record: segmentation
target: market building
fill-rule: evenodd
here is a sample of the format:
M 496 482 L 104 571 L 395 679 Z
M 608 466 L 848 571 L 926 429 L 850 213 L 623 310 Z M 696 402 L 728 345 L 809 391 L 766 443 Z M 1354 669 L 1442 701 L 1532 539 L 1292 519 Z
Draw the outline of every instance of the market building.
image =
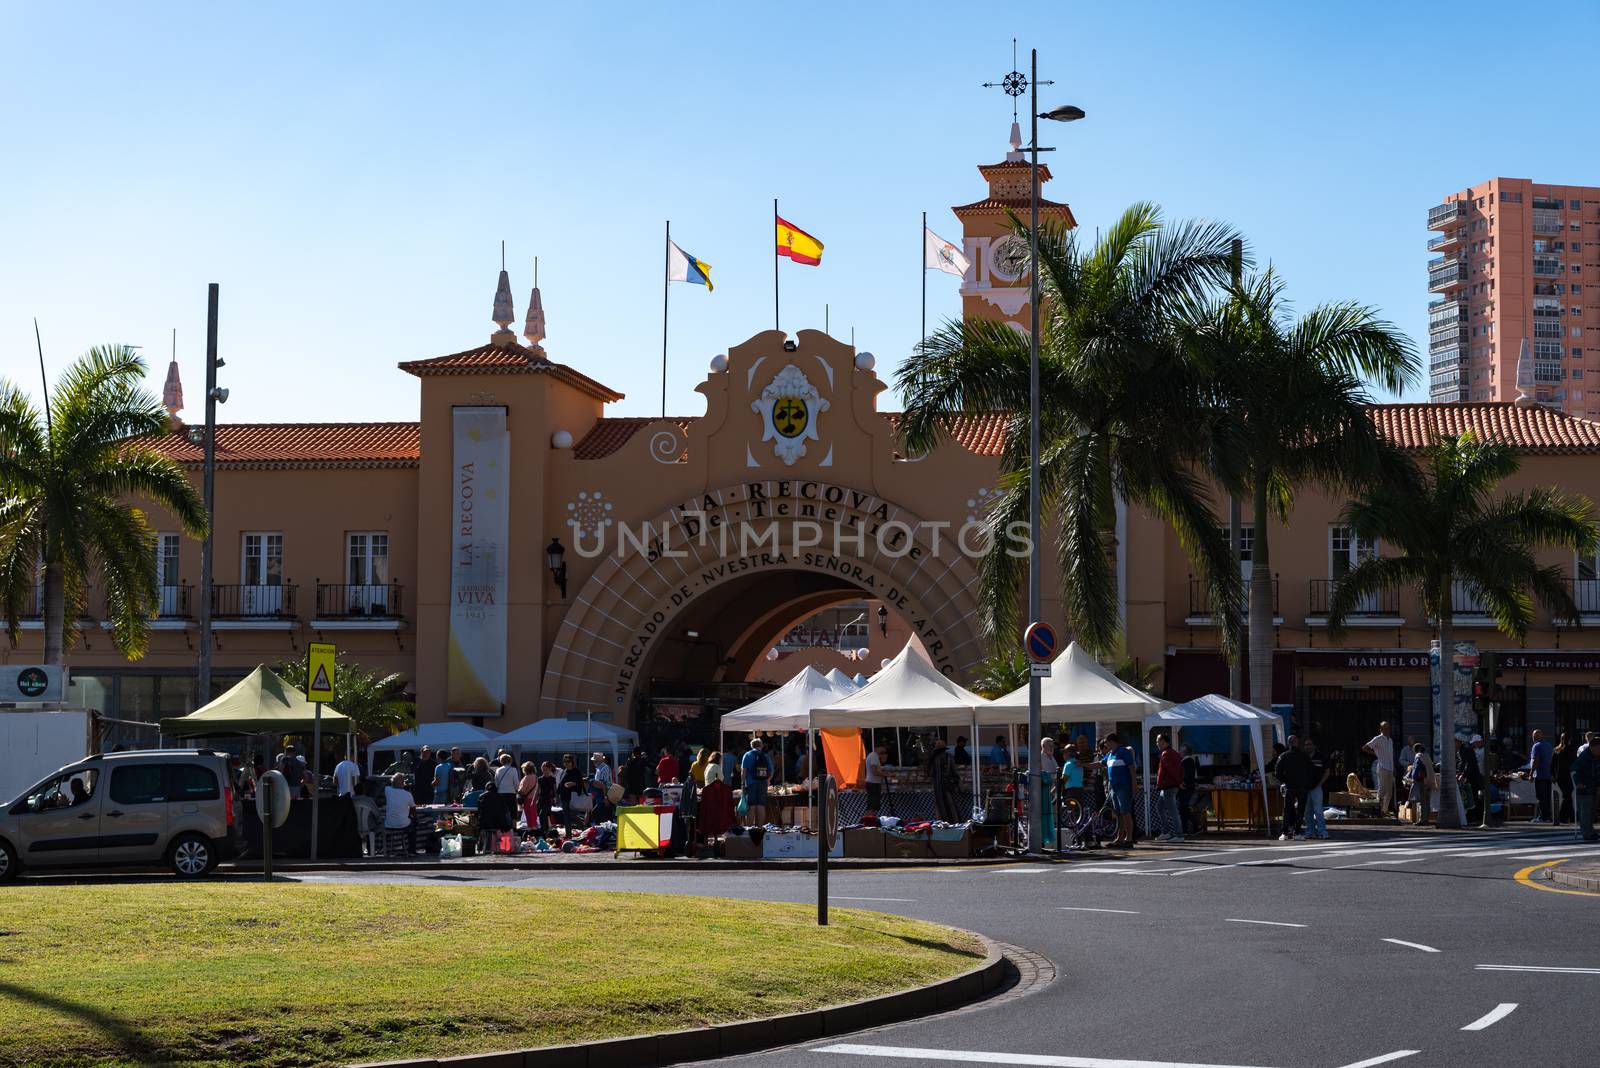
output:
M 817 330 L 763 331 L 715 357 L 700 387 L 702 413 L 666 418 L 608 416 L 623 394 L 545 352 L 542 321 L 516 338 L 505 277 L 489 340 L 459 352 L 399 363 L 420 391 L 419 422 L 219 425 L 217 436 L 213 634 L 214 690 L 224 689 L 258 664 L 302 658 L 307 641 L 334 641 L 351 661 L 411 677 L 422 721 L 464 718 L 504 731 L 547 717 L 595 716 L 642 730 L 713 731 L 715 718 L 805 664 L 870 674 L 914 635 L 939 669 L 965 683 L 991 649 L 979 625 L 976 579 L 980 521 L 995 490 L 1005 415 L 979 412 L 956 421 L 945 441 L 926 455 L 906 454 L 872 357 Z M 1427 730 L 1429 622 L 1409 594 L 1385 595 L 1358 616 L 1342 644 L 1327 639 L 1326 611 L 1331 585 L 1355 562 L 1384 548 L 1355 541 L 1337 520 L 1341 502 L 1304 491 L 1289 526 L 1273 530 L 1273 581 L 1278 612 L 1272 702 L 1292 707 L 1296 725 L 1350 755 L 1385 717 L 1405 736 Z M 149 741 L 141 726 L 196 708 L 200 551 L 160 509 L 152 509 L 163 598 L 148 656 L 127 663 L 93 617 L 69 655 L 72 702 L 100 711 L 114 737 Z M 1164 667 L 1159 688 L 1176 700 L 1228 688 L 1206 596 L 1175 537 L 1150 515 L 1119 508 L 1115 542 L 1129 654 Z M 1512 649 L 1462 593 L 1457 634 L 1505 651 L 1498 728 L 1519 747 L 1532 727 L 1582 729 L 1600 720 L 1600 639 L 1542 618 L 1525 646 Z M 1541 406 L 1474 404 L 1374 406 L 1373 419 L 1407 448 L 1464 428 L 1519 446 L 1527 460 L 1510 489 L 1545 483 L 1600 497 L 1600 426 Z M 1010 211 L 1026 208 L 1028 167 L 1014 147 L 1006 160 L 978 168 L 989 186 L 984 199 L 955 208 L 971 267 L 962 288 L 965 314 L 1027 322 L 1027 278 L 1001 266 Z M 1569 573 L 1586 621 L 1600 623 L 1600 580 L 1595 560 L 1551 560 Z M 176 420 L 161 447 L 200 478 L 200 433 Z M 41 642 L 35 604 L 17 645 L 0 649 L 4 663 L 36 662 Z M 1058 575 L 1047 566 L 1045 618 L 1062 625 Z M 1074 225 L 1068 205 L 1046 201 L 1043 215 Z

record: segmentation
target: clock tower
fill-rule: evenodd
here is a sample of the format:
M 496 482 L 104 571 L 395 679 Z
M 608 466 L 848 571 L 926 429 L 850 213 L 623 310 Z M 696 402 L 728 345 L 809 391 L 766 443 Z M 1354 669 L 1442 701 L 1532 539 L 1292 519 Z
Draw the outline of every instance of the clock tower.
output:
M 977 167 L 988 185 L 988 195 L 982 200 L 951 208 L 962 224 L 964 253 L 971 264 L 961 287 L 964 316 L 1004 320 L 1025 334 L 1029 320 L 1029 276 L 1026 267 L 1014 273 L 1006 268 L 1002 254 L 1007 243 L 1021 240 L 1014 235 L 1008 213 L 1013 213 L 1026 225 L 1030 208 L 1030 165 L 1021 146 L 1020 125 L 1013 121 L 1010 140 L 1011 148 L 1002 162 Z M 1040 222 L 1059 221 L 1071 229 L 1077 224 L 1068 204 L 1044 199 L 1043 186 L 1052 178 L 1047 165 L 1039 164 L 1040 195 L 1039 212 Z

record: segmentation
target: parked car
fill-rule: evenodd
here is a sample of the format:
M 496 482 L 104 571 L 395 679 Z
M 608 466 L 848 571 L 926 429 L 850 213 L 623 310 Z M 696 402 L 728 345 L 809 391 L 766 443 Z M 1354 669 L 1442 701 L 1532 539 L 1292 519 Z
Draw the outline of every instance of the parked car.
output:
M 0 883 L 22 871 L 126 865 L 165 865 L 183 879 L 208 874 L 218 862 L 238 855 L 242 842 L 226 755 L 209 750 L 143 750 L 94 755 L 59 770 L 5 806 L 0 818 Z

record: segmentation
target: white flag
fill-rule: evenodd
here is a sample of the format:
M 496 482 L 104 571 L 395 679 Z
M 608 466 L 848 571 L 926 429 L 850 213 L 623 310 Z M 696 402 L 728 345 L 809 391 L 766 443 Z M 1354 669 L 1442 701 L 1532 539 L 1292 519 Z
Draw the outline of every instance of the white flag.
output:
M 955 245 L 941 238 L 930 229 L 925 227 L 925 269 L 934 269 L 962 278 L 970 267 L 970 263 Z

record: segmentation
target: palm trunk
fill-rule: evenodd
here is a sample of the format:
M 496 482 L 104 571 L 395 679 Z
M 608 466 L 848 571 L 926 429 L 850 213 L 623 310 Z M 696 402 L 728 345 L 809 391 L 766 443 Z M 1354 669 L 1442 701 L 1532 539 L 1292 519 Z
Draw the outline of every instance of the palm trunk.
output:
M 59 564 L 46 564 L 43 586 L 42 623 L 44 635 L 44 662 L 49 665 L 61 665 L 64 661 L 65 597 L 64 578 Z
M 1454 701 L 1455 680 L 1452 629 L 1453 618 L 1452 581 L 1447 575 L 1442 581 L 1438 627 L 1440 650 L 1440 683 L 1436 700 L 1437 729 L 1434 744 L 1438 757 L 1438 827 L 1443 828 L 1458 828 L 1455 746 Z
M 1272 702 L 1273 596 L 1267 526 L 1268 506 L 1265 478 L 1260 478 L 1254 488 L 1253 514 L 1254 535 L 1248 609 L 1248 656 L 1251 703 L 1262 710 L 1270 710 Z

